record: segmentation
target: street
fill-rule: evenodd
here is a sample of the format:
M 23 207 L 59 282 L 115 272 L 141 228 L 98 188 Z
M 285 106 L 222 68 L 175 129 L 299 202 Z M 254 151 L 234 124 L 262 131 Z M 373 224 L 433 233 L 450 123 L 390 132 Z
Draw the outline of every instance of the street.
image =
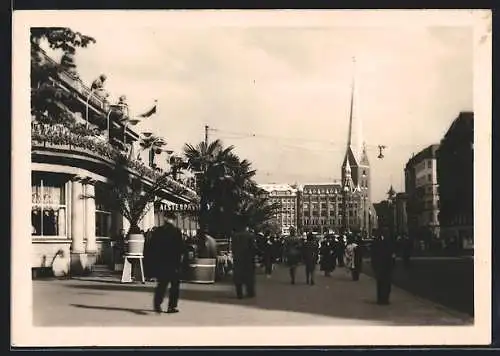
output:
M 418 258 L 412 258 L 410 270 L 405 270 L 402 261 L 398 258 L 393 274 L 393 284 L 407 291 L 419 296 L 472 316 L 474 315 L 474 262 L 472 258 L 466 257 L 424 257 Z M 373 276 L 373 273 L 370 262 L 364 264 L 364 273 Z
M 247 326 L 362 325 L 402 325 L 463 325 L 472 322 L 471 318 L 415 296 L 398 288 L 393 288 L 390 306 L 380 306 L 375 303 L 375 283 L 371 277 L 363 274 L 358 282 L 353 282 L 345 269 L 337 269 L 329 279 L 317 272 L 315 286 L 306 285 L 303 267 L 299 268 L 297 285 L 290 285 L 288 278 L 288 269 L 278 265 L 270 279 L 259 273 L 257 277 L 257 298 L 238 300 L 229 281 L 209 285 L 181 284 L 180 313 L 157 315 L 152 311 L 152 298 L 154 283 L 138 284 L 120 284 L 116 275 L 101 275 L 68 280 L 33 280 L 33 309 L 34 325 L 41 326 Z

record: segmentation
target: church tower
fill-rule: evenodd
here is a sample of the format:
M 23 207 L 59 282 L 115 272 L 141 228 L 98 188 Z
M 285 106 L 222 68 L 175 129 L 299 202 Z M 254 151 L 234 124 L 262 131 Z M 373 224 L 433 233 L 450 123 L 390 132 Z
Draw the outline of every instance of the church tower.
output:
M 371 208 L 370 173 L 370 166 L 362 131 L 362 120 L 358 117 L 357 108 L 358 102 L 355 81 L 356 77 L 355 70 L 353 70 L 349 115 L 349 121 L 347 143 L 346 151 L 342 166 L 342 173 L 343 191 L 347 191 L 349 188 L 346 184 L 350 179 L 355 189 L 350 189 L 352 192 L 352 200 L 357 208 L 354 214 L 359 217 L 360 222 L 359 225 L 364 231 L 370 231 Z M 356 62 L 353 58 L 353 68 L 355 69 Z

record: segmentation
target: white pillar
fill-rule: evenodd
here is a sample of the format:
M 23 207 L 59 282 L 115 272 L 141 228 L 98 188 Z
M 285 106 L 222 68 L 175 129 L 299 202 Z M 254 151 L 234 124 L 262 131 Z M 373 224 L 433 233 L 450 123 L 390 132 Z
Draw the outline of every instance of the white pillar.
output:
M 150 209 L 148 213 L 149 219 L 149 228 L 153 228 L 155 225 L 155 219 L 154 202 L 150 203 Z
M 120 215 L 121 217 L 122 224 L 122 228 L 125 232 L 125 234 L 127 234 L 130 228 L 130 224 L 128 220 L 124 217 Z
M 71 252 L 77 254 L 81 254 L 85 252 L 84 243 L 84 211 L 83 188 L 82 182 L 81 182 L 79 177 L 75 177 L 71 183 L 71 238 L 72 236 Z
M 95 236 L 96 219 L 95 191 L 94 182 L 89 182 L 84 185 L 85 195 L 85 211 L 86 217 L 85 221 L 86 225 L 85 227 L 86 235 L 85 233 L 86 241 L 86 253 L 97 253 L 96 234 Z

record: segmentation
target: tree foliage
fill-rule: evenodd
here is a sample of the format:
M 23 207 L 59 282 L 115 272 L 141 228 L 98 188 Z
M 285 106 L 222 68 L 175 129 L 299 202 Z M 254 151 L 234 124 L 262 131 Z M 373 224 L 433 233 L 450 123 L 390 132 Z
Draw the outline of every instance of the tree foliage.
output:
M 273 218 L 277 208 L 277 204 L 271 204 L 253 179 L 255 172 L 248 160 L 239 158 L 234 152 L 234 146 L 225 147 L 219 139 L 208 144 L 201 142 L 195 146 L 190 144 L 185 145 L 184 152 L 189 168 L 197 175 L 197 184 L 201 202 L 199 216 L 201 228 L 211 234 L 218 237 L 228 237 L 234 230 L 238 230 L 246 226 L 259 230 L 264 227 L 264 223 Z
M 152 206 L 150 203 L 154 203 L 157 197 L 161 196 L 161 192 L 166 188 L 180 195 L 185 192 L 183 187 L 170 185 L 171 178 L 169 172 L 160 175 L 153 180 L 152 183 L 146 183 L 143 177 L 134 174 L 127 168 L 126 157 L 120 157 L 116 161 L 113 177 L 113 186 L 111 196 L 111 203 L 114 207 L 130 224 L 130 228 L 129 233 L 140 233 L 139 224 Z
M 65 27 L 50 27 L 38 28 L 31 28 L 31 34 L 30 38 L 31 46 L 31 107 L 32 113 L 39 121 L 52 124 L 59 123 L 67 124 L 74 121 L 73 113 L 68 109 L 67 105 L 69 101 L 74 100 L 73 94 L 66 91 L 57 86 L 53 79 L 58 78 L 59 73 L 63 71 L 74 77 L 78 76 L 74 60 L 74 56 L 77 48 L 85 48 L 91 43 L 95 43 L 95 39 Z M 63 52 L 60 64 L 47 59 L 40 45 L 45 40 L 51 49 L 60 50 Z

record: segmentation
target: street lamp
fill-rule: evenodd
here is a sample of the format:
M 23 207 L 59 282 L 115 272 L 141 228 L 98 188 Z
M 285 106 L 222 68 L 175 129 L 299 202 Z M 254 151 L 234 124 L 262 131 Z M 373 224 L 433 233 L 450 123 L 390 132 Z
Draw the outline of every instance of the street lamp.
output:
M 346 232 L 349 228 L 349 218 L 348 203 L 348 199 L 349 187 L 347 186 L 345 186 L 343 190 L 344 196 L 344 217 L 345 221 L 344 221 Z
M 135 125 L 141 121 L 137 119 L 130 119 L 127 117 L 123 119 L 122 122 L 124 126 L 123 141 L 124 146 L 126 143 L 126 132 L 129 124 Z
M 163 138 L 159 137 L 156 137 L 151 143 L 149 155 L 149 163 L 150 167 L 153 167 L 154 163 L 154 155 L 158 149 L 160 154 L 162 151 L 161 147 L 165 145 L 166 145 L 166 143 Z M 151 137 L 151 133 L 147 132 L 142 134 L 147 138 Z
M 365 171 L 363 171 L 362 178 L 363 178 L 362 183 L 363 181 L 362 188 L 363 210 L 363 230 L 365 230 L 367 232 L 366 213 L 366 207 L 368 198 L 367 195 L 368 187 L 366 183 L 366 175 Z
M 95 92 L 104 90 L 103 85 L 107 78 L 106 75 L 102 74 L 95 80 L 94 80 L 91 86 L 91 89 L 87 98 L 86 103 L 86 127 L 88 127 L 89 121 L 89 116 L 88 118 L 89 112 L 89 102 L 91 97 L 94 93 Z

